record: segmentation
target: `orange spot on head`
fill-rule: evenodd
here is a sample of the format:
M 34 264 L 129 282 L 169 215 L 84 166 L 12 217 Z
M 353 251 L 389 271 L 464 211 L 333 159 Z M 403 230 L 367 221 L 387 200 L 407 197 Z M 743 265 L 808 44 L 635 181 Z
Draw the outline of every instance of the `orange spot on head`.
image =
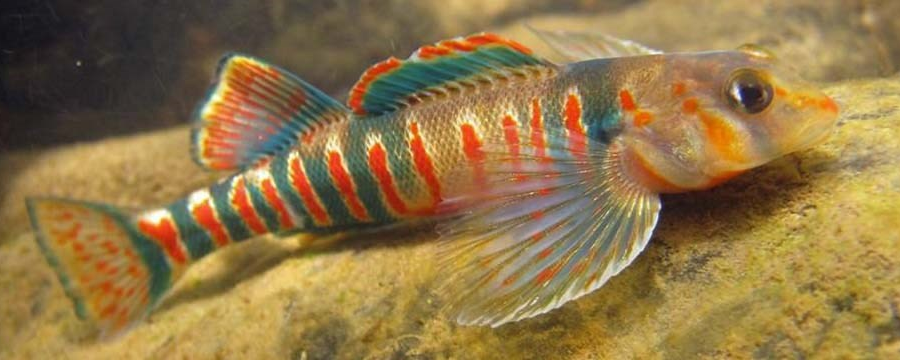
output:
M 835 113 L 835 114 L 839 112 L 839 107 L 836 102 L 829 97 L 826 97 L 819 101 L 819 107 L 824 110 L 830 112 Z
M 686 92 L 686 85 L 681 82 L 677 82 L 672 85 L 672 95 L 678 97 L 683 96 Z
M 775 90 L 775 92 L 776 96 L 783 97 L 787 95 L 788 93 L 785 89 L 780 87 L 776 87 Z
M 698 99 L 694 98 L 690 98 L 685 100 L 682 104 L 682 111 L 687 114 L 692 114 L 696 113 L 699 107 Z
M 620 104 L 623 110 L 628 111 L 635 111 L 637 108 L 636 104 L 632 95 L 628 90 L 623 89 L 619 92 L 619 96 Z
M 713 146 L 720 156 L 729 161 L 740 162 L 744 160 L 742 155 L 736 151 L 736 147 L 739 146 L 737 136 L 726 120 L 714 115 L 702 112 L 700 118 L 704 125 L 707 139 L 712 146 Z
M 633 124 L 638 127 L 642 127 L 652 122 L 655 119 L 651 113 L 644 111 L 638 111 L 634 116 L 633 120 Z

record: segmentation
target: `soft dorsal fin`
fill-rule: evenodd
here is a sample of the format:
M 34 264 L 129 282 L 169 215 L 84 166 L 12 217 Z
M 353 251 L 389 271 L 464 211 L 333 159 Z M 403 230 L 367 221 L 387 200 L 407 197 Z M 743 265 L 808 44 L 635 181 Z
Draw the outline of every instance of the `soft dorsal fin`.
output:
M 570 61 L 576 62 L 602 58 L 608 58 L 659 54 L 663 52 L 633 41 L 621 39 L 606 34 L 542 30 L 527 26 L 530 30 L 536 34 L 558 53 Z
M 377 115 L 407 107 L 427 99 L 446 95 L 519 78 L 527 78 L 555 72 L 556 67 L 545 60 L 533 56 L 531 50 L 518 43 L 490 33 L 481 33 L 466 37 L 447 40 L 419 48 L 406 61 L 392 57 L 369 68 L 351 89 L 347 105 L 358 115 Z
M 199 104 L 194 115 L 192 134 L 192 154 L 197 163 L 209 169 L 224 170 L 244 168 L 296 145 L 299 139 L 325 124 L 345 119 L 349 112 L 343 105 L 289 72 L 251 57 L 235 54 L 228 54 L 220 61 L 214 83 L 208 93 L 206 99 Z

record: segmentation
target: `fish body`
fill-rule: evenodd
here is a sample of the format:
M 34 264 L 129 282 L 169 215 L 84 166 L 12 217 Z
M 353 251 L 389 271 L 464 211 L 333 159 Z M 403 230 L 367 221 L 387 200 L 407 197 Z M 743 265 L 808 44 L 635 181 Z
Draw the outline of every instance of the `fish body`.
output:
M 229 55 L 221 61 L 215 83 L 197 109 L 192 137 L 194 159 L 205 168 L 241 170 L 166 207 L 129 215 L 105 205 L 46 197 L 27 202 L 39 243 L 81 316 L 96 320 L 105 331 L 115 333 L 147 314 L 192 262 L 224 246 L 267 233 L 330 232 L 372 228 L 422 219 L 437 221 L 444 240 L 439 256 L 448 276 L 446 287 L 459 323 L 497 325 L 540 314 L 598 288 L 632 261 L 650 238 L 660 206 L 658 194 L 708 188 L 781 155 L 811 146 L 826 136 L 839 111 L 832 100 L 777 67 L 773 57 L 757 49 L 685 54 L 664 54 L 607 38 L 562 37 L 557 33 L 545 33 L 575 62 L 558 66 L 537 57 L 521 44 L 486 33 L 450 40 L 421 48 L 407 60 L 389 59 L 370 68 L 351 91 L 346 107 L 288 72 L 248 56 Z M 585 39 L 602 53 L 608 44 L 628 56 L 585 59 Z

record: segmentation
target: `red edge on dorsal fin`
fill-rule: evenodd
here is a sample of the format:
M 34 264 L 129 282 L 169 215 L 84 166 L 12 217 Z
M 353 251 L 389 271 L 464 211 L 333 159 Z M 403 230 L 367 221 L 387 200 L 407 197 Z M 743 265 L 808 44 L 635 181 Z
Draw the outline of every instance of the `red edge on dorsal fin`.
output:
M 393 56 L 368 68 L 353 87 L 350 92 L 347 104 L 356 115 L 365 115 L 366 111 L 363 107 L 363 101 L 370 84 L 379 78 L 402 66 L 405 61 L 431 61 L 437 58 L 454 55 L 460 52 L 470 52 L 482 46 L 496 45 L 508 47 L 518 52 L 528 55 L 532 54 L 532 50 L 517 42 L 492 33 L 479 33 L 463 38 L 462 37 L 438 42 L 432 45 L 426 45 L 419 48 L 407 59 L 401 61 Z
M 351 90 L 348 101 L 348 106 L 355 114 L 362 115 L 366 113 L 362 106 L 364 96 L 370 84 L 373 81 L 382 75 L 391 71 L 399 67 L 403 63 L 395 57 L 391 57 L 372 66 L 366 70 Z

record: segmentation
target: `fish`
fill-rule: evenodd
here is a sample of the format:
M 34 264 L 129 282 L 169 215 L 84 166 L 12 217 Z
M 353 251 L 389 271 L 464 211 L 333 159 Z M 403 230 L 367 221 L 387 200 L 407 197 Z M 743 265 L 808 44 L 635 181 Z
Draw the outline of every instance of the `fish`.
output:
M 760 46 L 746 45 L 733 50 L 670 54 L 608 35 L 532 29 L 566 61 L 552 63 L 516 41 L 490 33 L 479 33 L 422 46 L 406 59 L 389 58 L 368 68 L 352 88 L 344 105 L 288 71 L 251 56 L 233 53 L 222 57 L 210 88 L 192 115 L 191 154 L 197 165 L 232 174 L 161 208 L 130 212 L 105 204 L 54 197 L 32 197 L 25 200 L 37 243 L 80 317 L 95 323 L 102 336 L 121 333 L 145 319 L 192 263 L 220 248 L 265 234 L 330 233 L 381 229 L 421 221 L 433 222 L 440 237 L 437 256 L 449 316 L 462 325 L 496 326 L 540 315 L 594 291 L 628 266 L 649 243 L 661 208 L 660 194 L 708 189 L 774 159 L 821 144 L 832 131 L 840 113 L 838 104 Z

